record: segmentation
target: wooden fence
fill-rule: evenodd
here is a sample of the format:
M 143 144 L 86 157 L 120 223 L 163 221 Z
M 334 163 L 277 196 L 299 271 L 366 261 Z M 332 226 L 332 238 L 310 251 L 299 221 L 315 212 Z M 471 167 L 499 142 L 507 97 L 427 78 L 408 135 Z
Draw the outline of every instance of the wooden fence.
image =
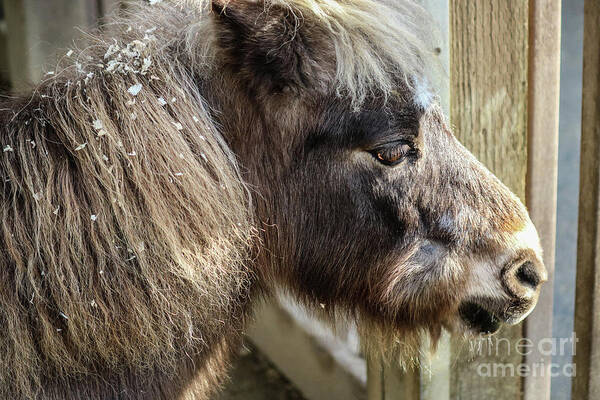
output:
M 456 135 L 480 160 L 525 201 L 540 232 L 551 281 L 544 286 L 537 309 L 523 324 L 503 331 L 495 340 L 504 340 L 513 350 L 523 337 L 535 342 L 552 337 L 552 286 L 556 216 L 556 197 L 560 40 L 560 0 L 422 0 L 439 24 L 441 36 L 439 56 L 449 76 L 439 78 L 440 94 Z M 404 371 L 368 356 L 366 380 L 348 371 L 306 325 L 280 304 L 264 305 L 257 324 L 250 329 L 250 337 L 311 400 L 359 399 L 378 400 L 405 399 L 501 399 L 545 400 L 550 398 L 550 358 L 537 351 L 525 356 L 513 351 L 502 354 L 473 354 L 461 344 L 446 338 L 433 363 L 420 370 Z M 600 399 L 600 165 L 600 1 L 585 0 L 585 24 L 580 204 L 575 329 L 579 340 L 575 358 L 577 373 L 573 381 L 573 399 Z M 27 83 L 39 80 L 44 62 L 58 48 L 66 48 L 78 34 L 73 25 L 85 29 L 95 26 L 98 19 L 121 4 L 120 0 L 3 0 L 4 12 L 0 21 L 0 80 L 17 89 Z M 502 377 L 480 376 L 478 365 L 493 363 L 530 366 L 543 361 L 546 374 L 514 374 Z
M 577 366 L 577 374 L 573 383 L 573 400 L 600 399 L 600 217 L 600 80 L 600 2 L 593 0 L 587 0 L 585 4 L 584 17 L 584 46 L 582 114 L 581 159 L 580 178 L 578 260 L 576 284 L 577 285 L 575 311 L 575 330 L 579 339 L 577 352 L 574 358 Z

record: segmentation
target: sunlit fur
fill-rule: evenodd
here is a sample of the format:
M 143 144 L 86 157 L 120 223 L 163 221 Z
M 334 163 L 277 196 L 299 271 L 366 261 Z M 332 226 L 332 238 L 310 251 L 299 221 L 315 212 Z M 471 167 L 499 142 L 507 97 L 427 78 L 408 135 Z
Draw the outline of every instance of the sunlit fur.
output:
M 37 87 L 33 94 L 0 102 L 0 139 L 3 149 L 0 165 L 3 180 L 2 229 L 0 240 L 0 398 L 62 398 L 60 393 L 81 392 L 81 398 L 97 398 L 78 386 L 78 379 L 92 379 L 92 387 L 112 379 L 115 392 L 129 386 L 130 396 L 154 382 L 153 375 L 164 374 L 173 378 L 184 353 L 192 360 L 207 358 L 219 347 L 224 333 L 238 337 L 253 278 L 248 266 L 252 214 L 247 188 L 242 184 L 235 159 L 214 124 L 189 68 L 193 57 L 183 46 L 178 53 L 165 51 L 184 42 L 187 26 L 172 25 L 183 15 L 145 9 L 144 26 L 131 21 L 117 28 L 127 32 L 115 40 L 89 36 L 90 47 L 64 57 L 54 76 Z M 133 41 L 140 40 L 140 57 L 121 56 L 124 62 L 139 71 L 146 56 L 152 61 L 147 72 L 107 73 L 105 66 Z M 146 28 L 161 26 L 156 39 L 144 39 Z M 134 97 L 127 90 L 138 82 L 144 86 Z M 120 51 L 105 58 L 109 46 L 118 43 Z M 131 373 L 139 377 L 138 383 L 130 379 Z M 161 106 L 159 96 L 169 103 Z M 219 355 L 219 365 L 227 359 Z
M 478 256 L 495 268 L 485 279 L 498 279 L 495 261 L 527 246 L 539 246 L 534 228 L 527 243 L 513 240 L 515 233 L 530 223 L 523 205 L 452 137 L 427 86 L 431 47 L 425 31 L 431 28 L 421 7 L 404 0 L 284 0 L 214 2 L 164 0 L 155 5 L 130 6 L 124 16 L 110 20 L 100 33 L 87 34 L 83 47 L 63 51 L 56 66 L 33 91 L 0 101 L 0 170 L 3 180 L 0 244 L 0 399 L 208 399 L 225 377 L 228 362 L 240 342 L 254 301 L 280 285 L 334 324 L 357 319 L 366 347 L 411 360 L 422 333 L 439 334 L 443 326 L 451 328 L 464 293 L 486 287 L 469 259 Z M 418 149 L 418 156 L 393 169 L 378 163 L 367 146 L 381 133 L 400 135 Z
M 287 40 L 293 41 L 297 30 L 302 29 L 304 25 L 314 26 L 328 37 L 335 59 L 332 70 L 327 69 L 327 65 L 313 65 L 309 67 L 320 71 L 314 71 L 314 78 L 319 78 L 319 73 L 326 74 L 329 82 L 320 82 L 331 84 L 339 94 L 350 96 L 353 100 L 355 105 L 359 105 L 367 96 L 375 94 L 387 96 L 397 89 L 396 81 L 398 77 L 422 76 L 435 65 L 433 59 L 432 28 L 427 12 L 414 1 L 400 0 L 383 0 L 379 1 L 365 0 L 263 0 L 248 2 L 257 4 L 267 15 L 272 7 L 278 7 L 286 10 L 286 16 L 290 23 Z M 210 20 L 201 17 L 198 22 L 189 28 L 190 45 L 196 55 L 208 55 L 208 59 L 204 58 L 204 62 L 210 62 L 211 48 L 206 46 L 207 42 L 197 40 L 198 33 L 205 39 L 211 36 L 209 32 L 213 27 Z M 205 0 L 188 0 L 183 2 L 194 8 L 205 10 L 209 2 Z M 231 0 L 218 1 L 223 7 L 223 13 L 227 15 L 229 4 L 234 11 L 239 1 Z M 203 50 L 198 52 L 197 45 L 203 46 Z M 257 30 L 263 29 L 257 25 Z

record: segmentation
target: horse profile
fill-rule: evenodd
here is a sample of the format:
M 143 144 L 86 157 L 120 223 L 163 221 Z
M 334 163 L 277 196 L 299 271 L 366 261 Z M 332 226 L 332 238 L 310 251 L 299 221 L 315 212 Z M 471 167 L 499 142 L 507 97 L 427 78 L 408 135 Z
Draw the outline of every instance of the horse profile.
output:
M 373 346 L 382 348 L 397 340 L 417 340 L 425 331 L 436 337 L 443 328 L 454 332 L 489 333 L 522 320 L 534 307 L 545 276 L 538 236 L 522 203 L 453 137 L 428 83 L 429 47 L 422 9 L 404 0 L 203 0 L 163 1 L 142 5 L 106 26 L 105 33 L 89 35 L 87 48 L 65 51 L 56 69 L 29 93 L 0 100 L 0 170 L 3 180 L 0 253 L 0 399 L 207 399 L 221 385 L 256 301 L 281 286 L 329 320 L 355 319 Z

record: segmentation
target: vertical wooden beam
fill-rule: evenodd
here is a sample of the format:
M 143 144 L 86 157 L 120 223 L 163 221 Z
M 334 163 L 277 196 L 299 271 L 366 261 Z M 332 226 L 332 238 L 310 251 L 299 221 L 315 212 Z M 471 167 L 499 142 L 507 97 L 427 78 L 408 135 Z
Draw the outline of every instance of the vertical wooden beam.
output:
M 450 396 L 450 378 L 451 360 L 450 337 L 448 333 L 443 333 L 438 346 L 437 352 L 428 359 L 423 359 L 419 377 L 420 385 L 420 400 L 448 400 Z M 450 66 L 449 4 L 448 0 L 423 0 L 423 5 L 430 13 L 437 26 L 439 44 L 435 50 L 441 69 L 433 78 L 444 114 L 449 115 L 450 109 L 450 91 L 449 70 Z M 424 354 L 429 353 L 425 348 Z
M 5 89 L 8 84 L 9 79 L 8 74 L 7 44 L 6 39 L 6 22 L 4 18 L 0 17 L 0 90 Z M 0 8 L 2 5 L 0 2 Z
M 368 354 L 366 355 L 367 369 L 367 400 L 385 400 L 384 379 L 384 368 L 381 358 Z
M 584 42 L 582 119 L 580 185 L 577 264 L 575 314 L 575 330 L 579 340 L 574 357 L 577 369 L 572 388 L 573 400 L 600 399 L 600 193 L 599 189 L 600 181 L 600 3 L 596 0 L 586 0 L 584 8 Z
M 367 400 L 394 400 L 398 399 L 407 400 L 417 400 L 422 398 L 422 392 L 421 377 L 419 369 L 414 369 L 404 370 L 396 365 L 387 365 L 378 357 L 372 355 L 368 355 L 367 360 Z
M 525 400 L 549 400 L 551 380 L 551 356 L 542 354 L 537 345 L 543 338 L 552 338 L 553 287 L 556 229 L 557 184 L 560 72 L 561 0 L 529 0 L 529 86 L 528 109 L 528 158 L 526 203 L 529 209 L 531 218 L 540 235 L 549 280 L 543 287 L 535 310 L 525 321 L 525 333 L 528 339 L 535 344 L 525 356 L 525 362 L 533 370 L 539 370 L 537 374 L 528 374 L 524 379 L 524 388 Z
M 99 15 L 102 17 L 109 16 L 115 13 L 122 5 L 123 1 L 121 0 L 95 0 L 98 1 Z
M 12 87 L 18 89 L 40 80 L 44 65 L 50 65 L 50 57 L 54 55 L 57 49 L 69 47 L 78 33 L 74 27 L 86 28 L 94 25 L 98 17 L 96 13 L 97 5 L 96 1 L 80 0 L 3 0 L 7 24 L 7 33 L 9 72 Z
M 451 119 L 457 137 L 482 162 L 522 199 L 525 200 L 527 161 L 527 96 L 528 60 L 528 0 L 502 1 L 488 0 L 474 1 L 450 0 L 450 35 Z M 522 337 L 522 325 L 504 329 L 494 337 L 494 343 L 508 343 L 500 346 L 482 347 L 483 352 L 470 352 L 468 346 L 453 345 L 453 351 L 456 357 L 451 373 L 451 398 L 463 400 L 498 399 L 520 399 L 522 391 L 522 383 L 517 371 L 523 357 L 515 351 L 515 345 Z M 510 366 L 505 370 L 498 367 L 494 373 L 494 366 Z

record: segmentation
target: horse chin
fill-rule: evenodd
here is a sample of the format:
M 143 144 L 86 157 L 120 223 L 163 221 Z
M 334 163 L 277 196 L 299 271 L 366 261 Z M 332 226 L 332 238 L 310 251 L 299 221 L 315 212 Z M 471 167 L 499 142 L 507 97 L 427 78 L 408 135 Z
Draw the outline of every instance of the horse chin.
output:
M 480 304 L 470 301 L 462 303 L 459 308 L 459 315 L 462 322 L 468 332 L 478 335 L 490 335 L 496 333 L 500 328 L 503 321 L 494 313 Z
M 459 324 L 465 332 L 477 335 L 487 335 L 496 333 L 503 325 L 516 325 L 525 319 L 533 310 L 535 306 L 535 302 L 526 302 L 515 300 L 509 300 L 501 301 L 488 298 L 471 298 L 463 301 L 458 308 L 458 314 Z

